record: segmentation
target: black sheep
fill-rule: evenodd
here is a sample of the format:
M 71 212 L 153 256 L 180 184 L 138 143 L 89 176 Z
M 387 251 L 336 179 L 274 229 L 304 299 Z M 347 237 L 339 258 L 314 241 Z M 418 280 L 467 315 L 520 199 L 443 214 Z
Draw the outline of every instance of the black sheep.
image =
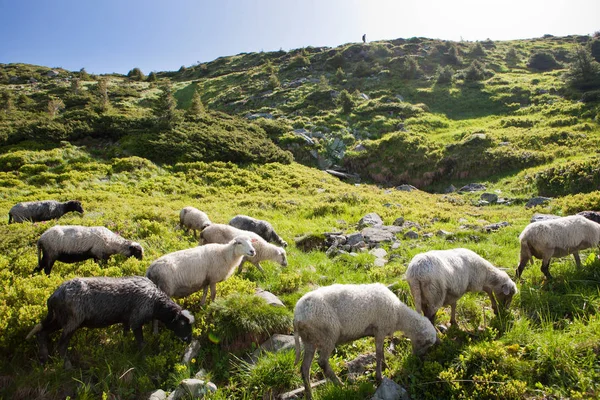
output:
M 46 200 L 42 201 L 38 201 L 22 202 L 17 204 L 10 209 L 8 223 L 16 222 L 20 223 L 26 221 L 37 222 L 58 219 L 68 212 L 78 212 L 83 214 L 84 212 L 81 202 L 76 200 L 67 201 L 63 203 L 53 200 Z
M 268 221 L 260 220 L 244 215 L 237 215 L 229 221 L 229 225 L 230 225 L 239 229 L 254 232 L 260 236 L 268 242 L 275 243 L 283 247 L 287 247 L 287 242 L 282 239 L 275 231 L 271 224 Z

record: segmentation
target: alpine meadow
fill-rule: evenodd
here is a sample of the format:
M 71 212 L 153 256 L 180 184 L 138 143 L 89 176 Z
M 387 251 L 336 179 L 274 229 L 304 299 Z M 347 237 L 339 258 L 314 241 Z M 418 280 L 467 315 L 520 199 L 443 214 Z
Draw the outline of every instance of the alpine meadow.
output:
M 415 37 L 321 48 L 238 54 L 170 71 L 142 71 L 134 65 L 128 75 L 102 75 L 27 64 L 0 64 L 0 216 L 0 343 L 0 399 L 147 399 L 161 388 L 163 398 L 274 399 L 303 386 L 300 365 L 295 365 L 294 345 L 263 345 L 294 335 L 294 306 L 305 293 L 334 284 L 384 283 L 407 306 L 416 309 L 405 273 L 413 257 L 431 250 L 469 249 L 506 272 L 518 289 L 509 305 L 495 312 L 486 292 L 468 292 L 457 301 L 456 324 L 450 325 L 451 307 L 440 307 L 435 322 L 439 341 L 422 356 L 413 354 L 411 342 L 400 330 L 384 341 L 383 376 L 404 388 L 411 399 L 593 399 L 600 398 L 600 254 L 595 242 L 582 251 L 580 269 L 571 255 L 550 260 L 551 279 L 543 275 L 538 257 L 516 278 L 521 249 L 519 235 L 533 219 L 549 219 L 600 209 L 600 35 L 545 37 L 510 41 L 455 42 Z M 63 282 L 74 278 L 144 276 L 151 263 L 164 255 L 198 246 L 201 234 L 180 225 L 180 211 L 188 205 L 204 212 L 213 224 L 226 224 L 239 213 L 269 222 L 285 243 L 286 264 L 270 258 L 260 262 L 263 272 L 250 262 L 216 285 L 216 298 L 201 306 L 202 290 L 174 301 L 194 316 L 191 346 L 160 323 L 156 334 L 150 321 L 144 325 L 142 347 L 124 325 L 78 329 L 69 342 L 67 363 L 57 350 L 58 333 L 52 335 L 48 362 L 40 363 L 38 339 L 25 337 L 48 315 L 47 300 Z M 37 272 L 39 236 L 56 225 L 102 226 L 144 249 L 133 257 L 123 250 L 72 262 L 56 261 L 50 273 Z M 343 385 L 328 380 L 311 390 L 315 399 L 371 399 L 378 387 L 373 336 L 336 346 L 328 361 Z M 58 219 L 8 222 L 9 212 L 17 203 L 42 200 L 79 201 L 84 212 L 67 212 Z M 313 383 L 326 378 L 316 359 L 310 372 Z M 189 377 L 202 380 L 197 392 L 180 383 Z M 264 300 L 265 291 L 281 300 Z

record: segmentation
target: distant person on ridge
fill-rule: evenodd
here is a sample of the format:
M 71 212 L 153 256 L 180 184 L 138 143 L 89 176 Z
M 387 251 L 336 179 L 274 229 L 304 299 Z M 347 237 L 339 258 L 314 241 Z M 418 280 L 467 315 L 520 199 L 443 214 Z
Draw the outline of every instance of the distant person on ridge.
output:
M 366 43 L 366 34 L 363 34 L 362 39 L 363 43 Z

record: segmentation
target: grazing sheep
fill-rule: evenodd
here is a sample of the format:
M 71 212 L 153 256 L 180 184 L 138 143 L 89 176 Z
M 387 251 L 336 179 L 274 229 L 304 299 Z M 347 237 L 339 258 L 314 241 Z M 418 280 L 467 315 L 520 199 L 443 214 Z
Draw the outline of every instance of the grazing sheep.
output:
M 600 224 L 600 212 L 596 211 L 583 211 L 576 214 L 579 215 L 583 216 L 586 218 L 590 220 Z
M 252 257 L 244 257 L 237 271 L 241 273 L 244 262 L 250 262 L 254 265 L 264 274 L 264 271 L 259 262 L 267 260 L 279 263 L 283 267 L 287 267 L 287 256 L 284 248 L 273 245 L 254 232 L 242 230 L 225 224 L 212 224 L 203 230 L 200 235 L 200 244 L 211 243 L 226 243 L 235 237 L 243 235 L 250 237 L 253 241 L 253 245 L 256 251 L 256 255 Z
M 27 336 L 27 339 L 37 334 L 41 362 L 47 362 L 50 342 L 49 334 L 62 328 L 62 333 L 58 343 L 58 351 L 61 357 L 65 358 L 65 365 L 70 366 L 67 356 L 68 344 L 75 331 L 81 327 L 97 328 L 122 323 L 125 333 L 131 328 L 140 349 L 143 344 L 143 325 L 153 319 L 159 319 L 182 340 L 190 343 L 194 317 L 172 300 L 147 278 L 138 276 L 129 277 L 102 277 L 76 278 L 62 283 L 47 300 L 48 314 L 42 322 L 37 324 Z
M 239 229 L 256 233 L 268 242 L 275 243 L 283 247 L 287 247 L 287 242 L 282 239 L 275 231 L 271 224 L 268 221 L 260 220 L 244 215 L 237 215 L 229 221 L 229 225 L 230 225 Z
M 42 234 L 37 243 L 38 255 L 38 265 L 33 272 L 38 272 L 43 270 L 48 276 L 56 260 L 67 263 L 72 263 L 92 258 L 97 262 L 101 260 L 107 260 L 112 254 L 121 254 L 127 257 L 133 256 L 140 260 L 143 258 L 143 250 L 140 244 L 123 238 L 105 227 L 65 226 L 58 225 L 48 229 Z
M 520 277 L 528 261 L 533 261 L 532 257 L 542 259 L 541 270 L 547 279 L 553 278 L 549 271 L 549 265 L 552 257 L 563 257 L 573 253 L 577 267 L 581 266 L 579 251 L 588 248 L 600 245 L 600 224 L 595 222 L 580 215 L 574 215 L 550 220 L 534 222 L 525 227 L 519 237 L 521 246 L 520 255 L 520 261 L 516 271 L 516 277 Z
M 426 318 L 420 315 L 403 303 L 388 289 L 380 283 L 359 285 L 345 284 L 336 284 L 314 290 L 302 296 L 295 306 L 294 315 L 294 331 L 296 354 L 296 365 L 300 360 L 300 337 L 304 346 L 304 356 L 301 368 L 301 372 L 305 387 L 306 399 L 311 399 L 310 368 L 316 350 L 319 350 L 318 363 L 327 378 L 337 384 L 342 384 L 331 368 L 328 360 L 336 345 L 368 336 L 374 336 L 376 345 L 376 380 L 382 381 L 382 365 L 384 357 L 383 346 L 385 337 L 393 335 L 395 331 L 401 330 L 411 339 L 414 354 L 423 355 L 437 340 L 436 330 Z
M 19 223 L 27 221 L 36 222 L 58 219 L 68 212 L 74 211 L 83 214 L 84 210 L 83 210 L 81 202 L 76 200 L 67 201 L 63 203 L 53 200 L 47 200 L 43 201 L 38 201 L 22 202 L 15 205 L 10 209 L 8 222 L 10 225 L 13 221 Z
M 410 262 L 406 272 L 406 278 L 409 284 L 417 312 L 422 313 L 434 324 L 437 310 L 444 305 L 451 305 L 451 324 L 456 326 L 456 302 L 467 292 L 473 292 L 484 291 L 489 295 L 493 309 L 496 315 L 499 311 L 497 301 L 504 307 L 508 306 L 517 290 L 515 283 L 511 280 L 507 273 L 495 267 L 489 262 L 471 250 L 460 248 L 448 250 L 434 250 L 416 255 Z
M 205 304 L 209 285 L 211 292 L 211 301 L 216 297 L 216 283 L 223 281 L 233 274 L 235 268 L 241 261 L 244 256 L 254 256 L 256 252 L 252 245 L 251 238 L 240 236 L 235 238 L 226 244 L 213 243 L 193 248 L 182 250 L 167 254 L 152 262 L 146 272 L 146 276 L 151 280 L 163 291 L 169 296 L 179 298 L 187 296 L 204 288 L 201 305 Z
M 180 225 L 187 234 L 191 228 L 194 233 L 194 238 L 198 237 L 197 236 L 197 231 L 201 231 L 205 228 L 211 224 L 211 222 L 207 214 L 191 206 L 188 206 L 183 208 L 180 212 Z

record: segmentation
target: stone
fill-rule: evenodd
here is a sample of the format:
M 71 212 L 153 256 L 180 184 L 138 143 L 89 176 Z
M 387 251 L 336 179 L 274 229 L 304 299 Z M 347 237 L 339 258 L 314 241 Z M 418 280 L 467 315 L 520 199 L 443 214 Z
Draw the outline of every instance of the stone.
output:
M 393 242 L 395 239 L 395 233 L 379 228 L 364 228 L 361 232 L 365 240 L 365 242 L 375 244 L 383 242 Z
M 410 400 L 409 394 L 404 388 L 388 378 L 384 377 L 381 384 L 376 391 L 371 400 Z
M 399 191 L 403 191 L 410 192 L 415 190 L 419 190 L 417 188 L 411 185 L 407 184 L 403 184 L 401 185 L 396 187 L 395 189 Z
M 444 193 L 452 193 L 457 191 L 457 188 L 453 185 L 452 184 L 444 190 Z
M 368 353 L 360 355 L 354 359 L 346 363 L 346 367 L 348 368 L 348 374 L 352 379 L 364 374 L 368 370 L 368 366 L 374 364 L 376 361 L 376 357 L 375 353 L 371 352 L 372 353 Z
M 167 399 L 167 395 L 165 391 L 161 389 L 158 389 L 150 394 L 148 400 L 163 400 Z
M 546 197 L 539 196 L 531 199 L 526 203 L 525 207 L 528 208 L 543 205 L 547 203 L 553 199 Z
M 401 244 L 399 241 L 395 241 L 392 245 L 391 248 L 392 250 L 396 250 L 396 249 L 400 248 Z
M 361 230 L 364 228 L 369 227 L 379 227 L 383 226 L 383 222 L 381 218 L 378 214 L 374 213 L 370 213 L 366 215 L 358 222 L 358 229 Z
M 470 192 L 481 191 L 486 190 L 486 186 L 480 183 L 471 183 L 462 187 L 457 191 L 461 192 Z
M 453 233 L 448 231 L 442 230 L 441 229 L 436 232 L 437 237 L 438 236 L 443 237 L 447 237 L 452 235 Z
M 346 244 L 350 246 L 354 246 L 360 243 L 360 242 L 364 242 L 364 238 L 362 234 L 363 233 L 357 232 L 359 233 L 354 233 L 347 236 L 346 239 Z
M 342 172 L 329 169 L 325 169 L 325 172 L 331 175 L 339 178 L 343 180 L 346 180 L 355 182 L 360 180 L 360 179 L 359 175 Z
M 486 192 L 482 194 L 481 193 L 480 199 L 489 203 L 497 203 L 498 199 L 498 195 L 494 193 L 490 193 Z
M 387 260 L 382 258 L 376 258 L 373 264 L 374 264 L 375 267 L 380 267 L 378 268 L 385 266 L 387 264 Z
M 560 216 L 549 214 L 536 213 L 531 217 L 530 221 L 531 223 L 545 220 L 549 220 L 553 219 L 560 218 Z
M 253 352 L 250 359 L 254 362 L 259 358 L 262 353 L 268 352 L 275 353 L 296 348 L 295 347 L 294 336 L 292 335 L 274 334 L 257 349 Z
M 415 239 L 419 238 L 419 234 L 416 232 L 411 230 L 411 231 L 406 232 L 404 235 L 405 238 L 410 239 Z
M 360 98 L 364 100 L 368 100 L 370 99 L 368 95 L 364 93 L 360 93 L 359 96 Z
M 292 132 L 294 133 L 294 135 L 301 138 L 305 141 L 305 143 L 309 145 L 313 145 L 315 144 L 314 140 L 305 133 L 300 131 L 300 130 L 296 130 Z M 303 131 L 305 130 L 303 129 L 301 130 Z
M 184 364 L 189 364 L 193 358 L 195 358 L 200 350 L 201 345 L 199 341 L 195 339 L 187 346 L 187 347 L 182 358 L 181 363 Z
M 190 379 L 183 379 L 177 388 L 169 395 L 168 400 L 177 400 L 190 397 L 195 399 L 203 397 L 210 392 L 213 393 L 217 391 L 217 386 L 213 383 L 198 379 L 188 378 Z
M 369 251 L 369 254 L 371 254 L 375 256 L 377 258 L 385 258 L 386 254 L 387 256 L 387 252 L 385 249 L 381 248 L 374 248 Z
M 259 288 L 257 288 L 255 292 L 255 295 L 264 299 L 270 305 L 278 307 L 285 307 L 285 306 L 281 300 L 275 295 L 270 292 L 264 290 Z
M 250 120 L 252 120 L 260 118 L 273 119 L 273 115 L 268 113 L 253 113 L 255 114 L 250 114 L 246 115 L 246 118 Z
M 399 217 L 395 219 L 393 223 L 394 226 L 403 226 L 405 220 L 404 217 Z
M 482 228 L 487 232 L 489 232 L 496 231 L 503 227 L 509 226 L 509 223 L 505 221 L 496 223 L 492 224 L 486 225 Z
M 362 152 L 367 150 L 365 146 L 361 143 L 360 143 L 356 145 L 352 150 L 356 152 Z

